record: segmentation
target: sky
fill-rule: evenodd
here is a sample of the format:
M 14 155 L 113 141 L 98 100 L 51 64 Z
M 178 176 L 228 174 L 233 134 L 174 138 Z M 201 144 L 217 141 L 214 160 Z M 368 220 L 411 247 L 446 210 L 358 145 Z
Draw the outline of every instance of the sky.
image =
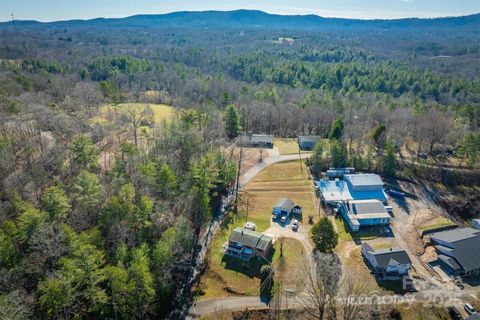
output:
M 480 0 L 242 0 L 88 0 L 0 0 L 0 21 L 11 20 L 11 14 L 14 14 L 15 19 L 24 20 L 50 21 L 76 19 L 87 19 L 101 17 L 124 17 L 139 14 L 155 14 L 184 11 L 252 9 L 281 14 L 315 14 L 320 16 L 367 19 L 384 18 L 389 19 L 411 17 L 437 17 L 467 15 L 480 12 Z

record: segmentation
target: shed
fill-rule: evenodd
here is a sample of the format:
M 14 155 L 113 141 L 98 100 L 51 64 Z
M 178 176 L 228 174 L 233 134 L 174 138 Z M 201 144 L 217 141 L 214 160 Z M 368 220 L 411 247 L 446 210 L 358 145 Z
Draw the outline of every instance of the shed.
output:
M 321 139 L 321 136 L 315 136 L 311 135 L 313 136 L 298 136 L 298 139 L 297 139 L 300 150 L 312 150 L 317 142 L 317 141 Z
M 282 198 L 277 201 L 277 202 L 273 208 L 272 213 L 276 215 L 289 215 L 292 213 L 296 213 L 300 214 L 301 212 L 301 207 L 295 204 L 295 202 L 287 198 Z

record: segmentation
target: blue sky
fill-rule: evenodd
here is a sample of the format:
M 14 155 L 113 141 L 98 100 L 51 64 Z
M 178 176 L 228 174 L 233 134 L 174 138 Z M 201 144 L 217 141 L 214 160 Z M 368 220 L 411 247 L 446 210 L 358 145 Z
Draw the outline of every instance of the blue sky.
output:
M 428 17 L 454 16 L 471 14 L 480 12 L 480 0 L 246 0 L 242 1 L 238 0 L 0 0 L 0 21 L 11 20 L 10 14 L 14 13 L 16 19 L 32 19 L 44 21 L 75 19 L 79 18 L 84 19 L 99 17 L 123 17 L 143 13 L 147 14 L 164 13 L 176 11 L 188 11 L 250 9 L 257 9 L 272 13 L 289 14 L 314 14 L 327 17 L 338 17 L 368 19 L 379 18 Z

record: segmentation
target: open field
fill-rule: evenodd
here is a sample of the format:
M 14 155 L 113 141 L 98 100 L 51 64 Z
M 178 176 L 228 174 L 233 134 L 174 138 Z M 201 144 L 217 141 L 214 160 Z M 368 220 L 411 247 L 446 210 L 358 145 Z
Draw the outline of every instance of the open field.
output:
M 140 111 L 148 107 L 152 110 L 152 119 L 153 123 L 157 124 L 164 120 L 167 120 L 171 118 L 175 110 L 171 107 L 163 104 L 131 103 L 123 103 L 116 106 L 112 105 L 106 105 L 100 108 L 98 115 L 89 121 L 93 124 L 105 124 L 115 120 L 115 115 L 120 116 L 125 115 L 128 108 L 132 108 L 136 111 Z

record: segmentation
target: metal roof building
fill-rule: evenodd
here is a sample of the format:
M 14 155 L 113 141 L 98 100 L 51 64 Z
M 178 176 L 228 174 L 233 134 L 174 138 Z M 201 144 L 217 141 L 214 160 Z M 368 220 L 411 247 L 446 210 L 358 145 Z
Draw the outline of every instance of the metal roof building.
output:
M 435 249 L 437 250 L 439 262 L 454 274 L 459 274 L 463 276 L 471 276 L 480 275 L 480 231 L 470 228 L 460 228 L 456 229 L 435 233 L 430 236 L 431 242 L 435 245 Z
M 370 199 L 372 200 L 353 200 L 343 203 L 340 208 L 341 213 L 344 218 L 352 231 L 358 231 L 360 227 L 365 226 L 388 225 L 390 224 L 390 220 L 391 218 L 389 214 L 381 201 Z
M 380 272 L 386 274 L 406 274 L 410 268 L 412 264 L 412 262 L 407 253 L 404 249 L 398 248 L 392 248 L 380 250 L 374 250 L 368 243 L 364 242 L 361 250 L 362 254 L 371 265 L 375 271 Z
M 388 197 L 383 188 L 383 182 L 379 176 L 375 174 L 344 174 L 344 180 L 320 180 L 315 183 L 323 201 L 327 204 L 333 204 L 337 202 L 342 202 L 352 200 L 363 200 L 374 199 L 386 203 L 388 199 Z
M 317 142 L 319 140 L 323 137 L 320 136 L 298 136 L 298 139 L 297 139 L 300 150 L 312 150 Z

